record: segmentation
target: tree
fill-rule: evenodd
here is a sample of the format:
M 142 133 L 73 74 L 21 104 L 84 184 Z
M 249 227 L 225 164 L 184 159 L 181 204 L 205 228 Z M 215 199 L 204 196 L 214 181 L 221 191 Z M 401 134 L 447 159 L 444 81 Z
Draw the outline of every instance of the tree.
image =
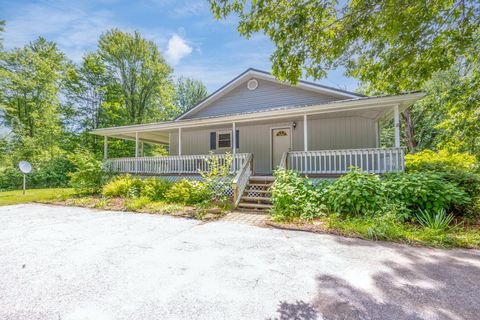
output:
M 176 87 L 175 104 L 178 109 L 179 114 L 182 114 L 186 112 L 203 100 L 209 95 L 205 86 L 201 81 L 190 78 L 180 77 L 177 81 Z
M 433 73 L 440 70 L 447 70 L 457 62 L 459 57 L 472 50 L 478 39 L 478 23 L 480 7 L 476 0 L 462 0 L 414 1 L 394 0 L 386 1 L 372 0 L 339 2 L 334 0 L 258 0 L 254 1 L 236 0 L 210 0 L 212 10 L 217 18 L 224 18 L 231 14 L 239 15 L 240 19 L 238 30 L 241 35 L 248 37 L 257 32 L 263 31 L 272 41 L 277 48 L 272 56 L 273 72 L 278 78 L 295 83 L 304 74 L 316 78 L 323 78 L 328 70 L 341 66 L 346 67 L 347 74 L 358 78 L 385 93 L 396 93 L 403 90 L 420 89 L 425 81 L 431 78 Z
M 60 104 L 58 96 L 61 89 L 65 71 L 68 67 L 68 63 L 64 55 L 58 49 L 55 43 L 49 42 L 43 38 L 39 38 L 25 47 L 2 53 L 0 61 L 0 89 L 1 95 L 0 108 L 3 112 L 5 124 L 11 128 L 15 140 L 22 157 L 30 158 L 41 157 L 50 157 L 58 152 L 58 142 L 62 129 L 60 110 Z
M 164 120 L 171 116 L 173 107 L 172 100 L 174 89 L 171 79 L 172 70 L 166 63 L 154 42 L 146 40 L 137 32 L 131 34 L 114 29 L 100 36 L 98 54 L 108 70 L 108 75 L 114 79 L 121 94 L 121 104 L 124 108 L 126 117 L 124 120 L 125 124 L 135 124 L 158 120 Z
M 0 20 L 0 34 L 4 32 L 4 28 L 5 22 L 4 20 Z M 3 39 L 0 35 L 0 50 L 3 48 Z

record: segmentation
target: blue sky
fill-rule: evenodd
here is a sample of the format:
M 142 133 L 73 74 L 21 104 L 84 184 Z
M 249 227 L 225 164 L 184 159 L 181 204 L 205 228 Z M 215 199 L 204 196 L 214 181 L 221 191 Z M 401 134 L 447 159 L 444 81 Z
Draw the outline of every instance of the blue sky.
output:
M 208 2 L 201 0 L 150 0 L 128 1 L 107 0 L 91 1 L 12 1 L 0 0 L 0 20 L 6 20 L 6 30 L 3 36 L 6 49 L 22 46 L 40 36 L 56 42 L 69 58 L 78 62 L 86 52 L 95 50 L 99 35 L 107 30 L 115 27 L 127 31 L 139 30 L 145 38 L 155 41 L 170 65 L 175 69 L 175 76 L 188 76 L 204 81 L 210 93 L 249 67 L 270 71 L 271 67 L 269 57 L 273 51 L 273 47 L 269 39 L 259 33 L 248 40 L 240 37 L 236 30 L 237 20 L 232 17 L 227 20 L 219 21 L 215 19 L 209 10 Z M 329 72 L 329 77 L 316 82 L 343 89 L 354 90 L 357 86 L 357 81 L 343 76 L 341 71 Z

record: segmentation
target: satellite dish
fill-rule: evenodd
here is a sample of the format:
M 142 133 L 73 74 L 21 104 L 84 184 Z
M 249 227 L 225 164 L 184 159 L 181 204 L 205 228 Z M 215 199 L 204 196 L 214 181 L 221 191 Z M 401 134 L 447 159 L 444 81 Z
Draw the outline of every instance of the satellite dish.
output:
M 31 172 L 32 167 L 30 163 L 26 161 L 21 161 L 19 164 L 19 168 L 22 173 L 26 174 Z

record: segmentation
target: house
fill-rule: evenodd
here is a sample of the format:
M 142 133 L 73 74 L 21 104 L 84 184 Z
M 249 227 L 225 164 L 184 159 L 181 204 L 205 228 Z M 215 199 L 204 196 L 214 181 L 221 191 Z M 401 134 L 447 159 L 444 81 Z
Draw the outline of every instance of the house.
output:
M 404 151 L 400 145 L 399 114 L 423 96 L 423 92 L 412 92 L 398 95 L 370 97 L 305 81 L 299 81 L 295 87 L 276 80 L 270 73 L 254 69 L 248 69 L 213 93 L 193 108 L 172 121 L 93 130 L 93 134 L 104 136 L 106 164 L 116 171 L 147 175 L 161 175 L 173 180 L 181 177 L 198 178 L 198 170 L 208 170 L 208 162 L 204 159 L 215 156 L 223 161 L 227 152 L 232 154 L 233 160 L 232 171 L 235 175 L 232 191 L 236 204 L 243 198 L 263 197 L 269 192 L 258 181 L 268 184 L 274 171 L 278 166 L 298 171 L 311 177 L 340 175 L 348 171 L 351 166 L 357 166 L 368 172 L 381 173 L 404 170 Z M 107 159 L 109 137 L 136 141 L 135 156 L 130 158 Z M 380 143 L 381 122 L 394 118 L 395 139 L 393 148 L 381 148 Z M 169 157 L 142 157 L 143 142 L 168 145 Z M 262 203 L 261 199 L 254 199 L 254 203 Z M 260 192 L 246 193 L 255 189 Z

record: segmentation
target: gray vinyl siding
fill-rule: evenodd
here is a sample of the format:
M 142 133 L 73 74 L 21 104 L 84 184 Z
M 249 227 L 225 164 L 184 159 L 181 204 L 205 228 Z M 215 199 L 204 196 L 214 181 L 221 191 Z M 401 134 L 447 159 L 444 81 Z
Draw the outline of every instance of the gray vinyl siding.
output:
M 309 150 L 345 149 L 376 147 L 376 139 L 375 120 L 358 117 L 343 117 L 341 118 L 317 119 L 309 119 L 308 132 L 308 138 Z M 293 124 L 291 120 L 286 122 L 273 122 L 265 124 L 251 125 L 237 124 L 240 137 L 240 147 L 236 152 L 243 153 L 252 153 L 254 157 L 254 171 L 258 174 L 271 173 L 271 128 L 282 127 L 289 127 Z M 210 153 L 210 132 L 230 130 L 223 127 L 216 129 L 211 129 L 186 130 L 182 131 L 182 155 L 206 154 Z M 296 121 L 296 129 L 292 131 L 292 151 L 300 151 L 304 149 L 303 132 L 303 121 Z M 170 155 L 178 155 L 178 133 L 170 133 Z M 231 152 L 231 149 L 218 149 L 212 151 L 219 153 Z
M 276 107 L 291 106 L 297 106 L 326 103 L 335 100 L 340 100 L 337 97 L 323 94 L 303 89 L 293 87 L 269 81 L 257 79 L 258 83 L 258 88 L 252 91 L 247 89 L 247 81 L 246 81 L 222 97 L 208 105 L 184 117 L 184 119 L 224 115 L 263 110 Z

